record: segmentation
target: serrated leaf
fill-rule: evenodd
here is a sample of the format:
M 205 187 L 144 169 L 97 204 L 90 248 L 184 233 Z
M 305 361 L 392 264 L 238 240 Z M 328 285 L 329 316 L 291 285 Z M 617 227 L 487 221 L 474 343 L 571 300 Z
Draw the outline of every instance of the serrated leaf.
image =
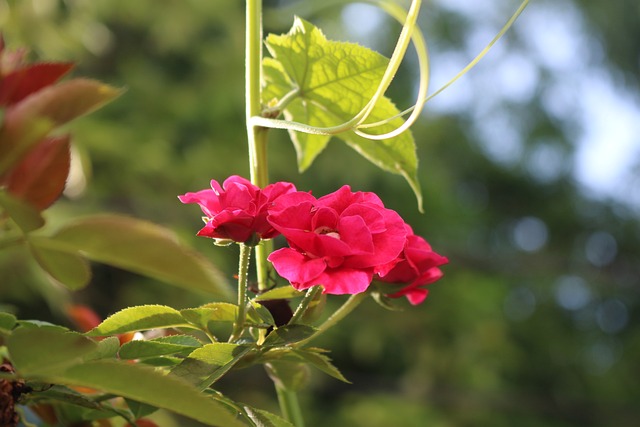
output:
M 294 343 L 308 338 L 316 332 L 316 328 L 310 326 L 299 324 L 291 324 L 276 328 L 268 334 L 263 344 L 265 346 L 280 346 Z
M 64 189 L 69 172 L 71 159 L 70 152 L 70 136 L 66 136 L 46 138 L 39 143 L 24 157 L 18 165 L 11 169 L 4 179 L 7 191 L 16 197 L 29 203 L 40 210 L 44 210 L 60 197 Z
M 204 389 L 208 387 L 216 381 L 227 372 L 246 354 L 251 350 L 250 346 L 227 343 L 211 343 L 195 350 L 181 363 L 172 370 L 170 374 L 180 377 L 193 384 L 200 389 Z
M 119 338 L 114 336 L 115 337 L 108 337 L 97 342 L 97 348 L 93 352 L 86 355 L 84 359 L 85 361 L 92 360 L 97 360 L 111 358 L 115 358 L 117 354 L 120 347 L 120 343 Z
M 139 359 L 169 355 L 181 356 L 186 356 L 195 349 L 203 345 L 194 337 L 185 335 L 177 335 L 175 336 L 163 337 L 151 340 L 136 340 L 123 344 L 118 353 L 121 359 Z
M 289 391 L 299 391 L 303 389 L 308 385 L 310 377 L 309 367 L 305 363 L 297 362 L 293 362 L 285 360 L 277 360 L 265 364 L 266 371 L 276 386 L 277 387 Z
M 238 308 L 236 305 L 228 303 L 211 303 L 200 307 L 189 309 L 184 309 L 180 311 L 185 320 L 201 329 L 205 331 L 209 329 L 208 322 L 234 322 L 237 316 Z
M 77 251 L 70 250 L 54 240 L 43 237 L 33 237 L 28 240 L 30 250 L 38 264 L 46 273 L 66 287 L 72 290 L 80 289 L 84 287 L 89 283 L 91 276 L 91 272 L 89 264 L 85 258 L 80 255 Z
M 328 40 L 320 30 L 308 22 L 296 17 L 292 28 L 287 35 L 269 35 L 265 43 L 273 58 L 266 58 L 263 67 L 266 85 L 263 91 L 263 103 L 269 103 L 282 98 L 296 89 L 298 94 L 283 108 L 286 120 L 299 122 L 316 127 L 332 127 L 349 121 L 361 111 L 373 96 L 388 65 L 388 59 L 371 50 L 356 44 Z M 381 169 L 404 176 L 415 193 L 421 206 L 421 194 L 417 174 L 417 160 L 415 143 L 412 135 L 408 131 L 398 136 L 382 141 L 367 140 L 350 131 L 335 135 Z M 297 152 L 299 169 L 304 172 L 329 142 L 329 136 L 290 131 L 291 137 Z M 388 98 L 383 97 L 375 106 L 366 123 L 374 123 L 395 116 L 400 112 Z M 386 124 L 366 130 L 367 132 L 381 134 L 397 128 L 405 121 L 399 117 Z
M 173 231 L 146 221 L 115 215 L 99 215 L 76 220 L 68 224 L 51 237 L 80 251 L 89 259 L 111 265 L 153 278 L 191 290 L 197 290 L 225 298 L 230 298 L 230 290 L 222 274 L 200 254 L 180 242 Z
M 305 294 L 297 290 L 291 286 L 281 286 L 283 287 L 278 287 L 258 295 L 252 300 L 257 301 L 261 301 L 279 299 L 289 299 L 303 296 Z
M 78 362 L 97 349 L 97 344 L 92 340 L 78 333 L 55 328 L 43 327 L 23 328 L 15 330 L 7 339 L 7 346 L 13 363 L 17 371 L 23 376 L 36 376 L 48 373 L 58 372 L 71 365 Z
M 21 230 L 25 233 L 41 228 L 45 223 L 44 219 L 36 209 L 27 203 L 20 200 L 12 196 L 3 190 L 0 190 L 0 206 L 11 218 Z
M 174 376 L 164 374 L 144 365 L 125 363 L 113 361 L 93 361 L 70 367 L 65 371 L 49 378 L 54 382 L 93 388 L 171 411 L 196 420 L 210 426 L 229 427 L 243 427 L 242 423 L 221 404 L 203 394 L 198 390 L 183 380 Z
M 248 323 L 252 323 L 255 327 L 270 327 L 275 325 L 275 321 L 270 311 L 264 306 L 257 302 L 252 300 L 253 301 L 249 301 L 247 313 L 247 317 Z
M 181 315 L 179 311 L 167 306 L 157 305 L 145 305 L 141 306 L 130 307 L 113 314 L 106 319 L 97 327 L 86 333 L 90 336 L 102 336 L 126 333 L 152 329 L 188 326 L 187 322 Z
M 292 354 L 310 364 L 318 369 L 335 378 L 346 383 L 351 383 L 342 374 L 335 365 L 331 364 L 331 359 L 325 355 L 312 351 L 300 349 L 292 350 Z

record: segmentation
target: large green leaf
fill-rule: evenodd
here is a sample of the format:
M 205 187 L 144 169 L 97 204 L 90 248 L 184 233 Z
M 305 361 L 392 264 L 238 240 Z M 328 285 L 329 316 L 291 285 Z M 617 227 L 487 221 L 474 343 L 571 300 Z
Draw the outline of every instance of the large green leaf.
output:
M 227 372 L 246 354 L 251 350 L 250 346 L 227 343 L 211 343 L 195 350 L 180 364 L 173 369 L 171 373 L 186 380 L 201 389 L 207 388 L 221 377 Z
M 49 377 L 52 382 L 93 388 L 148 404 L 157 407 L 166 409 L 191 418 L 210 426 L 231 427 L 242 427 L 244 424 L 224 406 L 203 394 L 197 389 L 182 379 L 171 375 L 164 374 L 144 365 L 102 360 L 88 362 L 71 367 L 65 371 Z
M 244 406 L 244 410 L 248 417 L 253 422 L 256 427 L 295 427 L 290 422 L 276 415 L 266 411 L 248 406 Z
M 87 333 L 87 335 L 94 336 L 101 336 L 119 334 L 130 332 L 160 328 L 180 327 L 189 325 L 181 315 L 179 311 L 167 306 L 157 305 L 143 305 L 124 309 L 111 315 L 95 328 Z
M 263 65 L 266 86 L 263 91 L 263 102 L 272 104 L 295 92 L 284 108 L 285 119 L 317 127 L 332 127 L 349 121 L 361 111 L 373 96 L 388 64 L 388 59 L 373 51 L 356 44 L 328 40 L 318 28 L 297 17 L 290 32 L 284 35 L 269 35 L 266 40 L 267 48 L 274 58 L 266 58 Z M 404 176 L 412 188 L 421 204 L 421 193 L 417 175 L 417 160 L 415 144 L 412 134 L 408 131 L 396 137 L 381 141 L 374 141 L 362 138 L 349 131 L 335 135 L 381 169 Z M 330 136 L 290 131 L 295 146 L 300 170 L 305 171 L 329 142 Z M 382 97 L 365 123 L 375 123 L 395 116 L 400 112 L 388 98 Z M 388 123 L 366 130 L 371 133 L 382 134 L 397 128 L 404 122 L 399 116 Z
M 7 339 L 7 345 L 12 362 L 19 373 L 24 376 L 35 376 L 58 371 L 80 361 L 87 356 L 97 350 L 98 346 L 94 341 L 76 332 L 65 331 L 60 328 L 38 327 L 22 327 L 15 330 Z
M 52 238 L 64 243 L 75 249 L 80 251 L 90 259 L 128 270 L 192 290 L 200 290 L 220 297 L 231 298 L 230 289 L 221 273 L 202 256 L 190 248 L 179 242 L 176 235 L 170 230 L 152 223 L 132 218 L 114 215 L 98 215 L 73 221 L 58 231 Z
M 216 302 L 207 304 L 200 307 L 189 309 L 184 309 L 180 311 L 181 315 L 190 323 L 205 331 L 209 330 L 209 322 L 234 322 L 236 319 L 238 311 L 238 306 L 233 304 Z
M 91 276 L 91 271 L 88 261 L 77 251 L 71 250 L 53 239 L 42 237 L 32 237 L 28 239 L 29 247 L 34 258 L 43 270 L 53 278 L 71 290 L 76 290 L 84 287 L 89 283 Z

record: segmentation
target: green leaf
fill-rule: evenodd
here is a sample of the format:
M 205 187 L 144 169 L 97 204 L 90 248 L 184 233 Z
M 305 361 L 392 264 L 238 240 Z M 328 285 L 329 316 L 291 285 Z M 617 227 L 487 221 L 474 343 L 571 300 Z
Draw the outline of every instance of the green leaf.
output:
M 161 408 L 163 408 L 196 420 L 209 426 L 232 427 L 242 427 L 243 425 L 225 406 L 206 396 L 182 379 L 156 371 L 152 368 L 143 365 L 104 360 L 106 361 L 93 361 L 74 366 L 59 374 L 50 377 L 50 381 L 66 384 L 93 388 Z
M 316 328 L 310 326 L 299 324 L 293 324 L 291 325 L 286 325 L 276 328 L 268 334 L 264 342 L 263 346 L 280 346 L 294 343 L 308 338 L 316 332 Z
M 25 233 L 41 228 L 45 223 L 44 219 L 36 209 L 27 203 L 20 200 L 12 196 L 3 190 L 0 190 L 0 205 L 22 231 Z
M 278 287 L 258 295 L 254 299 L 254 301 L 261 301 L 279 299 L 290 299 L 303 296 L 305 294 L 297 290 L 291 286 L 281 286 L 283 287 Z
M 111 358 L 115 358 L 117 354 L 120 347 L 120 343 L 119 338 L 114 336 L 115 337 L 108 337 L 97 342 L 97 347 L 94 352 L 93 352 L 84 357 L 84 361 L 93 360 L 97 360 Z
M 287 347 L 278 347 L 270 350 L 262 356 L 272 364 L 271 360 L 280 361 L 285 361 L 302 363 L 313 366 L 327 374 L 337 379 L 346 383 L 350 383 L 332 363 L 330 358 L 322 353 L 326 350 L 314 348 L 303 349 Z
M 56 328 L 43 327 L 43 328 L 35 327 L 31 328 L 17 328 L 7 339 L 7 346 L 13 363 L 17 371 L 24 376 L 38 376 L 42 374 L 60 371 L 69 366 L 80 361 L 97 349 L 97 344 L 92 340 L 76 332 L 66 331 Z
M 288 421 L 276 415 L 266 411 L 248 406 L 244 406 L 244 411 L 256 427 L 296 427 Z
M 200 389 L 204 389 L 208 387 L 230 370 L 239 360 L 251 350 L 250 346 L 227 343 L 212 343 L 204 346 L 193 351 L 182 363 L 178 365 L 171 371 L 172 375 L 180 377 L 193 384 Z
M 167 306 L 157 305 L 144 305 L 140 306 L 130 307 L 113 314 L 106 319 L 98 326 L 86 334 L 90 336 L 101 336 L 119 334 L 130 332 L 160 328 L 167 328 L 185 326 L 189 326 L 179 311 Z
M 9 313 L 4 312 L 0 312 L 0 333 L 4 334 L 8 334 L 16 326 L 17 320 L 15 316 Z
M 283 107 L 286 120 L 299 122 L 315 127 L 333 127 L 349 121 L 361 111 L 373 96 L 388 65 L 388 59 L 371 50 L 356 44 L 328 40 L 320 30 L 308 22 L 296 17 L 292 28 L 287 35 L 269 35 L 265 43 L 273 58 L 264 59 L 263 68 L 266 84 L 263 93 L 263 102 L 271 104 L 292 93 L 297 94 Z M 373 141 L 358 136 L 350 131 L 335 135 L 378 167 L 389 172 L 402 175 L 408 182 L 421 205 L 421 193 L 417 175 L 417 160 L 415 142 L 410 131 L 383 141 Z M 330 136 L 290 131 L 297 154 L 299 170 L 305 171 L 329 142 Z M 376 105 L 365 123 L 375 123 L 396 116 L 400 112 L 388 98 L 383 97 Z M 405 120 L 399 117 L 383 125 L 368 129 L 369 133 L 382 134 L 399 127 Z
M 91 276 L 91 272 L 89 264 L 86 259 L 81 256 L 79 252 L 69 248 L 52 239 L 44 237 L 30 237 L 28 240 L 30 250 L 34 258 L 42 269 L 50 276 L 66 287 L 72 290 L 77 290 L 83 288 L 89 283 Z
M 238 308 L 236 305 L 228 303 L 210 303 L 196 308 L 180 310 L 180 312 L 184 319 L 190 323 L 205 331 L 209 330 L 209 322 L 234 322 L 237 316 Z
M 303 389 L 308 385 L 310 377 L 309 368 L 306 364 L 299 362 L 294 362 L 282 360 L 277 360 L 265 364 L 266 371 L 276 386 L 277 387 L 290 391 L 299 391 Z
M 203 257 L 195 251 L 179 242 L 176 235 L 169 229 L 141 220 L 115 215 L 98 215 L 73 221 L 57 232 L 53 238 L 80 251 L 91 260 L 101 262 L 144 275 L 192 290 L 198 290 L 226 298 L 230 298 L 230 289 L 221 273 Z
M 195 337 L 184 335 L 177 335 L 173 336 L 163 337 L 150 340 L 136 340 L 126 343 L 120 348 L 119 355 L 121 359 L 138 359 L 168 355 L 174 355 L 178 356 L 182 355 L 186 356 L 194 350 L 202 345 Z

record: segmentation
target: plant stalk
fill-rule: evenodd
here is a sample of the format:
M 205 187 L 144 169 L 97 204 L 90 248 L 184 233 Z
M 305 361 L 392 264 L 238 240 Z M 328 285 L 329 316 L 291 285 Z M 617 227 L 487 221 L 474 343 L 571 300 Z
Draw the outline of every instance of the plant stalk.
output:
M 229 343 L 235 341 L 241 337 L 244 327 L 246 317 L 247 303 L 247 281 L 249 262 L 250 264 L 251 247 L 241 243 L 240 246 L 239 265 L 238 272 L 238 313 L 234 324 L 232 333 L 229 339 Z
M 276 384 L 276 390 L 281 411 L 283 416 L 296 427 L 304 427 L 304 421 L 300 407 L 297 394 L 295 391 L 289 390 L 280 385 Z

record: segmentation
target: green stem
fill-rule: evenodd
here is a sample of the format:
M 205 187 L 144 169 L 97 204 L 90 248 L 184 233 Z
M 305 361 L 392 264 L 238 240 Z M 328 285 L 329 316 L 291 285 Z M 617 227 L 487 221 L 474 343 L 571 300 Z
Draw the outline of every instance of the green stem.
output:
M 318 285 L 309 288 L 305 296 L 300 303 L 297 308 L 289 322 L 289 324 L 293 324 L 298 323 L 301 318 L 305 313 L 310 304 L 321 290 L 323 288 Z
M 240 244 L 239 266 L 238 273 L 238 313 L 234 324 L 233 331 L 229 339 L 229 343 L 235 341 L 241 337 L 244 327 L 246 316 L 246 312 L 247 304 L 246 300 L 247 296 L 247 276 L 249 263 L 250 261 L 251 247 L 244 244 Z
M 291 422 L 296 427 L 304 427 L 304 422 L 297 395 L 295 391 L 288 390 L 280 385 L 276 384 L 275 386 L 281 411 L 284 418 Z
M 245 76 L 246 118 L 251 182 L 262 189 L 269 184 L 267 156 L 267 133 L 268 129 L 253 125 L 250 119 L 261 114 L 261 69 L 262 57 L 262 0 L 247 0 L 246 13 L 246 39 L 245 62 L 246 72 Z M 268 281 L 270 264 L 266 261 L 268 254 L 274 249 L 271 241 L 266 241 L 256 246 L 256 270 L 259 290 L 264 290 L 268 288 Z
M 337 310 L 321 325 L 319 327 L 316 332 L 307 338 L 296 343 L 295 346 L 301 346 L 316 338 L 338 323 L 356 308 L 368 295 L 366 292 L 362 292 L 362 293 L 351 295 L 347 301 Z

